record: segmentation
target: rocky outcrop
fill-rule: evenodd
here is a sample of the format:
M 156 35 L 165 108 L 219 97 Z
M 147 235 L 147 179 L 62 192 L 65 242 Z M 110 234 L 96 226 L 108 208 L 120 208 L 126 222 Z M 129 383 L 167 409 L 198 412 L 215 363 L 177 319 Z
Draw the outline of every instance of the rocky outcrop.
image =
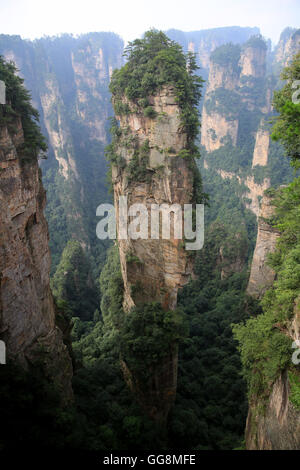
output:
M 272 204 L 272 198 L 271 198 L 265 194 L 263 197 L 258 222 L 258 232 L 255 250 L 251 267 L 251 272 L 247 289 L 248 296 L 249 295 L 256 298 L 261 298 L 267 289 L 271 287 L 275 278 L 275 273 L 272 268 L 267 265 L 268 254 L 274 251 L 277 240 L 279 236 L 279 232 L 268 223 L 268 219 L 270 219 L 274 212 L 274 207 Z
M 219 250 L 219 258 L 218 263 L 221 267 L 221 280 L 227 279 L 227 278 L 234 273 L 239 273 L 244 270 L 247 257 L 248 249 L 248 245 L 242 237 L 241 233 L 236 233 L 234 237 L 230 242 L 226 241 L 221 246 Z
M 263 128 L 263 122 L 261 122 L 261 125 L 257 132 L 256 137 L 254 152 L 253 154 L 252 167 L 253 168 L 257 165 L 262 166 L 266 166 L 268 162 L 268 154 L 269 150 L 270 138 L 269 132 L 268 130 Z
M 236 178 L 236 179 L 240 185 L 244 185 L 248 190 L 243 195 L 245 202 L 245 206 L 248 208 L 258 217 L 259 215 L 261 204 L 260 206 L 260 201 L 263 196 L 265 191 L 270 187 L 270 178 L 265 178 L 261 184 L 255 183 L 254 176 L 242 177 L 234 173 L 225 171 L 220 169 L 216 172 L 224 179 L 231 179 Z
M 52 225 L 51 215 L 49 228 L 52 240 L 62 240 L 73 238 L 78 239 L 85 248 L 92 249 L 95 244 L 95 237 L 91 225 L 97 206 L 102 203 L 106 190 L 105 172 L 106 166 L 104 150 L 109 138 L 109 126 L 108 119 L 113 113 L 108 88 L 112 69 L 120 66 L 122 62 L 123 42 L 118 36 L 108 33 L 93 33 L 75 37 L 66 34 L 60 37 L 39 39 L 33 42 L 23 40 L 19 37 L 2 35 L 0 39 L 0 54 L 16 63 L 20 74 L 25 80 L 26 88 L 31 91 L 34 104 L 39 111 L 41 127 L 47 137 L 49 149 L 47 162 L 41 161 L 46 189 L 50 186 L 50 198 L 55 191 L 56 207 L 65 223 L 65 228 L 61 223 L 61 234 L 57 236 L 57 226 Z M 64 242 L 59 246 L 55 246 L 55 250 L 60 251 L 64 248 Z M 60 258 L 56 255 L 55 261 Z
M 201 143 L 209 153 L 220 148 L 227 143 L 226 137 L 231 139 L 232 144 L 235 148 L 237 144 L 239 125 L 239 112 L 242 105 L 248 110 L 252 111 L 257 108 L 254 96 L 252 96 L 251 91 L 255 85 L 255 81 L 264 78 L 266 73 L 266 47 L 263 41 L 258 38 L 249 40 L 239 52 L 237 47 L 232 45 L 228 45 L 216 50 L 211 58 L 209 72 L 209 76 L 204 103 L 202 119 Z M 270 103 L 270 90 L 268 90 L 264 99 L 265 103 L 257 111 L 269 113 Z
M 212 54 L 208 84 L 203 107 L 202 120 L 201 143 L 209 154 L 224 147 L 224 161 L 229 159 L 230 147 L 241 147 L 244 154 L 245 144 L 244 137 L 247 132 L 245 125 L 245 116 L 247 116 L 249 138 L 247 145 L 249 152 L 253 152 L 252 162 L 252 170 L 258 166 L 267 167 L 270 142 L 269 132 L 266 128 L 265 122 L 268 118 L 271 108 L 272 85 L 270 81 L 266 79 L 266 62 L 267 46 L 261 37 L 252 37 L 241 47 L 228 44 L 218 49 Z M 213 155 L 206 159 L 206 165 L 214 169 L 225 179 L 235 177 L 240 184 L 246 186 L 247 190 L 243 196 L 245 204 L 258 218 L 261 199 L 265 190 L 270 186 L 270 178 L 266 176 L 259 179 L 262 181 L 257 183 L 256 172 L 250 170 L 244 171 L 240 167 L 233 173 L 228 166 L 220 167 L 220 158 L 217 165 L 213 162 Z M 259 127 L 256 123 L 259 117 Z
M 149 154 L 146 172 L 151 175 L 150 181 L 129 181 L 125 171 L 113 167 L 113 177 L 115 207 L 119 207 L 119 196 L 128 196 L 128 206 L 138 203 L 142 203 L 148 208 L 150 214 L 151 204 L 178 204 L 182 205 L 190 203 L 193 191 L 193 174 L 187 161 L 178 155 L 186 143 L 187 135 L 179 130 L 181 126 L 178 106 L 176 102 L 173 88 L 165 88 L 154 97 L 152 103 L 156 112 L 163 117 L 154 119 L 146 118 L 141 114 L 135 113 L 119 117 L 122 129 L 129 129 L 130 134 L 136 139 L 136 145 L 140 148 L 145 142 L 149 143 Z M 134 285 L 139 284 L 143 293 L 142 298 L 144 302 L 159 301 L 167 310 L 176 308 L 178 289 L 188 281 L 192 267 L 186 252 L 180 245 L 180 241 L 172 238 L 169 240 L 119 240 L 121 265 L 125 289 L 124 304 L 126 311 L 135 305 L 137 300 L 132 293 Z M 129 254 L 137 257 L 141 261 L 139 270 L 126 259 Z M 124 151 L 122 154 L 128 165 L 132 158 L 132 151 Z
M 246 450 L 299 450 L 300 446 L 300 413 L 295 408 L 289 400 L 290 389 L 288 373 L 282 373 L 273 386 L 272 391 L 264 412 L 262 412 L 261 405 L 259 397 L 250 402 L 246 428 Z
M 272 386 L 271 392 L 266 403 L 262 402 L 262 398 L 258 396 L 253 396 L 250 401 L 245 434 L 247 450 L 299 450 L 300 446 L 300 413 L 299 408 L 294 405 L 291 400 L 291 386 L 289 372 L 285 370 L 280 373 L 280 375 Z M 295 300 L 294 314 L 289 322 L 282 329 L 282 333 L 289 337 L 293 343 L 294 342 L 300 346 L 300 321 L 299 298 Z M 291 349 L 291 359 L 294 350 L 298 359 L 299 355 L 295 350 Z
M 143 204 L 150 215 L 152 204 L 178 204 L 183 208 L 184 204 L 192 203 L 194 176 L 189 160 L 179 155 L 187 143 L 187 134 L 183 132 L 177 103 L 173 87 L 167 86 L 149 99 L 156 113 L 156 118 L 145 117 L 142 109 L 138 109 L 133 103 L 127 102 L 130 107 L 130 113 L 119 116 L 120 128 L 125 134 L 125 140 L 120 139 L 118 153 L 125 159 L 122 166 L 114 165 L 112 171 L 115 204 L 118 221 L 119 215 L 119 196 L 128 196 L 128 207 L 138 203 Z M 124 309 L 129 314 L 132 307 L 158 301 L 166 311 L 176 309 L 178 289 L 188 282 L 192 269 L 192 262 L 180 239 L 175 239 L 172 227 L 171 230 L 171 239 L 130 239 L 118 241 L 122 273 L 124 284 Z M 140 384 L 131 375 L 127 367 L 123 364 L 125 378 L 150 416 L 157 421 L 164 421 L 175 398 L 177 379 L 177 348 L 175 344 L 159 368 L 152 371 L 152 379 L 146 394 L 141 392 Z M 136 167 L 144 165 L 144 174 L 132 178 L 130 174 L 130 166 L 135 158 L 133 153 L 144 149 L 135 163 Z M 134 149 L 128 147 L 128 142 L 134 142 Z
M 254 47 L 246 44 L 246 45 L 242 52 L 240 60 L 241 72 L 240 76 L 243 77 L 264 78 L 266 71 L 266 48 L 260 47 Z
M 219 107 L 218 101 L 214 93 L 220 89 L 231 91 L 237 89 L 239 81 L 239 71 L 232 63 L 228 63 L 228 67 L 213 60 L 211 60 L 210 64 L 208 81 L 202 114 L 201 143 L 206 149 L 209 152 L 219 149 L 225 142 L 225 137 L 230 137 L 233 145 L 235 146 L 237 142 L 238 128 L 238 120 L 228 116 L 228 115 L 226 117 Z M 210 109 L 208 106 L 212 99 L 215 104 L 214 109 Z M 229 109 L 228 114 L 230 114 Z
M 208 82 L 207 86 L 206 93 L 210 93 L 215 90 L 219 88 L 223 88 L 228 90 L 232 90 L 236 89 L 239 83 L 239 79 L 240 75 L 239 73 L 239 69 L 234 67 L 234 65 L 230 62 L 225 66 L 216 62 L 213 59 L 210 64 L 210 69 Z
M 57 81 L 55 77 L 50 75 L 46 81 L 40 96 L 41 103 L 44 119 L 44 123 L 48 133 L 49 138 L 49 142 L 53 150 L 54 154 L 59 166 L 59 171 L 66 180 L 70 178 L 80 179 L 75 158 L 70 130 L 63 112 L 63 108 L 59 102 L 63 102 Z
M 240 182 L 244 184 L 247 188 L 248 192 L 244 194 L 245 202 L 245 206 L 251 210 L 258 218 L 259 214 L 261 205 L 260 201 L 263 197 L 264 193 L 270 186 L 270 178 L 264 178 L 261 183 L 256 183 L 254 176 L 250 176 L 245 178 L 240 178 Z M 250 200 L 250 202 L 247 201 Z
M 288 66 L 293 57 L 300 49 L 300 29 L 296 30 L 291 28 L 286 28 L 281 35 L 280 40 L 276 48 L 275 55 L 275 60 L 274 62 L 282 67 Z
M 179 42 L 183 46 L 184 50 L 188 50 L 195 53 L 205 77 L 209 69 L 211 53 L 217 48 L 227 43 L 240 44 L 248 40 L 251 36 L 259 34 L 259 29 L 255 27 L 252 28 L 248 27 L 237 27 L 224 27 L 204 30 L 189 32 L 183 32 L 175 30 L 171 30 L 167 31 L 167 35 L 172 39 Z
M 56 325 L 55 307 L 50 287 L 50 258 L 48 228 L 43 212 L 45 204 L 45 193 L 41 180 L 41 173 L 36 159 L 24 162 L 18 148 L 25 141 L 20 118 L 15 118 L 15 122 L 11 126 L 13 132 L 4 125 L 0 127 L 0 237 L 0 338 L 5 342 L 8 358 L 19 362 L 26 368 L 37 361 L 42 361 L 46 375 L 58 386 L 64 403 L 72 398 L 72 390 L 71 386 L 72 370 L 71 360 L 60 329 Z
M 201 144 L 205 147 L 208 152 L 212 152 L 218 149 L 223 146 L 225 138 L 230 138 L 233 146 L 236 146 L 238 133 L 238 120 L 230 120 L 224 116 L 216 112 L 208 113 L 204 106 L 202 114 L 201 139 Z
M 268 398 L 254 395 L 250 398 L 245 437 L 246 437 L 246 450 L 295 450 L 300 448 L 300 413 L 291 401 L 290 397 L 291 391 L 291 385 L 288 371 L 284 369 L 272 386 Z M 275 211 L 271 196 L 264 195 L 259 220 L 257 241 L 252 263 L 250 277 L 247 291 L 248 295 L 257 299 L 261 299 L 266 291 L 273 285 L 275 278 L 275 273 L 267 263 L 268 254 L 274 251 L 280 233 L 270 225 L 268 221 Z M 279 327 L 281 332 L 299 345 L 300 331 L 300 325 L 299 298 L 295 300 L 294 314 L 291 319 L 281 325 L 277 324 L 273 328 Z M 291 348 L 291 360 L 293 351 Z

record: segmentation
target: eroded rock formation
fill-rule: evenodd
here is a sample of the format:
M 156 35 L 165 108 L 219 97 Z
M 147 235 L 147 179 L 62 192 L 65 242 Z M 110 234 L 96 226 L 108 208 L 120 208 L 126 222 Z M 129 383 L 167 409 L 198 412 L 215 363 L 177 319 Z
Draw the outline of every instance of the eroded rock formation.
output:
M 250 404 L 246 428 L 246 450 L 299 450 L 300 444 L 300 414 L 290 402 L 289 399 L 290 387 L 288 378 L 288 374 L 284 371 L 273 385 L 271 394 L 264 412 L 262 410 L 259 396 L 251 401 Z
M 267 289 L 272 286 L 275 277 L 275 273 L 272 268 L 267 265 L 268 254 L 274 251 L 277 240 L 279 236 L 279 232 L 268 223 L 268 219 L 270 219 L 274 212 L 274 207 L 272 204 L 272 198 L 264 194 L 261 205 L 258 222 L 258 232 L 255 250 L 251 267 L 251 272 L 247 289 L 247 293 L 251 296 L 257 298 L 261 298 Z
M 251 42 L 246 43 L 242 49 L 239 56 L 235 46 L 228 46 L 231 50 L 229 57 L 225 55 L 230 53 L 224 48 L 222 52 L 224 56 L 223 60 L 220 59 L 221 53 L 221 47 L 219 51 L 219 56 L 213 54 L 210 62 L 208 83 L 204 103 L 202 121 L 201 143 L 209 153 L 220 148 L 226 143 L 226 137 L 230 137 L 233 146 L 237 146 L 237 141 L 239 126 L 238 106 L 236 102 L 245 103 L 246 109 L 253 111 L 257 106 L 250 90 L 255 86 L 255 80 L 264 79 L 266 72 L 266 48 L 263 42 L 258 40 L 253 46 Z M 265 96 L 264 111 L 269 112 L 270 102 L 269 91 Z
M 53 187 L 55 177 L 60 179 L 56 189 L 56 196 L 61 205 L 60 211 L 67 223 L 61 239 L 67 234 L 67 239 L 74 238 L 79 240 L 84 247 L 93 248 L 93 239 L 88 221 L 94 216 L 96 207 L 103 202 L 106 163 L 103 150 L 109 139 L 109 129 L 108 118 L 113 114 L 108 88 L 112 69 L 122 65 L 123 42 L 118 36 L 108 33 L 92 33 L 75 38 L 68 34 L 58 38 L 43 38 L 34 42 L 24 41 L 18 36 L 0 36 L 0 54 L 15 63 L 19 70 L 18 74 L 25 79 L 25 85 L 31 91 L 33 104 L 39 111 L 42 130 L 47 137 L 49 146 L 48 159 L 47 163 L 41 162 L 46 190 L 50 180 Z M 55 230 L 50 221 L 49 227 L 52 240 L 56 237 Z M 63 247 L 55 246 L 56 250 L 62 251 Z
M 221 177 L 223 179 L 231 179 L 235 178 L 240 185 L 245 185 L 247 192 L 245 192 L 243 196 L 245 199 L 245 206 L 251 210 L 258 218 L 260 209 L 260 201 L 263 196 L 265 191 L 270 187 L 270 178 L 265 178 L 260 184 L 256 183 L 254 177 L 250 176 L 243 178 L 238 175 L 234 173 L 225 171 L 220 169 L 216 171 Z
M 287 66 L 295 54 L 299 51 L 300 45 L 300 29 L 296 30 L 291 28 L 286 28 L 282 33 L 278 44 L 276 48 L 275 55 L 275 63 L 279 64 L 282 68 L 283 67 Z
M 142 110 L 132 103 L 126 101 L 130 108 L 130 113 L 118 117 L 123 135 L 120 140 L 118 152 L 125 161 L 121 166 L 114 165 L 112 171 L 115 203 L 118 221 L 120 196 L 128 196 L 128 208 L 136 203 L 144 204 L 150 214 L 152 204 L 178 204 L 182 207 L 193 200 L 194 173 L 189 159 L 177 155 L 186 147 L 187 135 L 183 132 L 180 117 L 180 111 L 172 86 L 167 86 L 148 99 L 156 112 L 156 118 L 145 117 Z M 119 240 L 119 249 L 122 274 L 124 282 L 124 309 L 130 315 L 131 308 L 153 302 L 159 302 L 166 311 L 176 309 L 178 289 L 187 283 L 192 272 L 192 261 L 181 240 L 175 238 L 171 227 L 171 239 Z M 138 397 L 140 402 L 150 416 L 158 421 L 164 421 L 175 398 L 177 379 L 177 348 L 174 344 L 158 370 L 153 370 L 151 384 L 146 394 L 142 392 L 138 383 L 123 363 L 125 378 Z M 143 173 L 134 177 L 130 173 L 130 166 L 133 162 L 136 151 L 139 151 L 139 160 L 134 164 L 143 168 Z M 127 142 L 135 142 L 131 149 Z
M 252 164 L 252 168 L 253 168 L 257 165 L 262 166 L 266 166 L 268 162 L 268 158 L 270 139 L 269 131 L 268 130 L 263 128 L 263 122 L 262 120 L 261 125 L 261 126 L 258 130 L 256 136 L 255 146 L 253 156 Z
M 41 173 L 36 159 L 24 162 L 18 149 L 25 139 L 20 118 L 16 117 L 9 130 L 5 124 L 0 126 L 0 263 L 0 338 L 5 342 L 8 358 L 19 362 L 26 368 L 37 360 L 42 361 L 46 375 L 58 385 L 64 403 L 72 398 L 71 380 L 72 376 L 72 365 L 68 350 L 64 343 L 62 331 L 56 326 L 55 308 L 50 287 L 50 258 L 48 228 L 43 212 L 45 204 L 45 193 L 41 180 Z
M 271 391 L 266 401 L 264 397 L 254 395 L 250 398 L 246 429 L 246 450 L 295 450 L 300 448 L 300 413 L 290 401 L 291 388 L 288 371 L 284 369 L 271 387 Z M 264 195 L 259 220 L 257 241 L 253 259 L 247 293 L 254 298 L 261 299 L 268 288 L 272 286 L 275 279 L 275 273 L 267 263 L 268 254 L 274 251 L 280 233 L 269 224 L 268 219 L 274 214 L 274 208 L 271 197 Z M 283 325 L 274 325 L 274 328 L 280 328 L 281 332 L 295 342 L 300 340 L 300 327 L 299 298 L 295 300 L 294 315 Z M 291 362 L 293 352 L 291 348 Z

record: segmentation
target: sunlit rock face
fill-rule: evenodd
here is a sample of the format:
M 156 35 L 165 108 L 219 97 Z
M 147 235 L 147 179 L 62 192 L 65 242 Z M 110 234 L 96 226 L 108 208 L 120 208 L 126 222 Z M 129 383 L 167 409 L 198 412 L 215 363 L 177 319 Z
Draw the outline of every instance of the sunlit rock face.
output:
M 109 119 L 113 113 L 108 89 L 112 70 L 122 65 L 123 42 L 117 35 L 110 33 L 92 33 L 75 37 L 66 34 L 59 37 L 38 39 L 32 42 L 23 40 L 18 36 L 0 35 L 0 54 L 15 63 L 18 69 L 18 74 L 25 79 L 25 86 L 31 93 L 34 106 L 39 110 L 41 127 L 47 139 L 49 148 L 47 161 L 41 163 L 46 191 L 51 185 L 51 194 L 55 178 L 58 182 L 55 191 L 61 212 L 66 221 L 66 228 L 60 238 L 74 238 L 80 241 L 83 247 L 93 250 L 95 243 L 95 231 L 91 229 L 91 221 L 94 217 L 97 206 L 107 200 L 105 147 L 109 140 Z M 49 228 L 52 240 L 56 237 L 56 230 L 50 219 Z M 62 251 L 63 246 L 54 249 Z
M 251 267 L 251 272 L 248 285 L 247 292 L 250 295 L 257 298 L 261 298 L 267 289 L 272 286 L 275 278 L 275 272 L 267 264 L 268 254 L 274 251 L 277 240 L 280 234 L 268 223 L 268 219 L 274 214 L 274 207 L 272 204 L 272 199 L 265 195 L 262 200 L 261 208 L 259 213 L 258 226 L 258 232 L 255 250 Z
M 50 286 L 50 258 L 48 228 L 43 212 L 45 204 L 45 193 L 41 180 L 41 174 L 36 159 L 25 163 L 21 161 L 22 156 L 17 149 L 24 140 L 21 120 L 18 117 L 8 131 L 6 125 L 0 127 L 0 260 L 0 337 L 5 343 L 8 358 L 19 362 L 26 368 L 37 360 L 42 361 L 45 373 L 59 388 L 64 403 L 72 399 L 71 381 L 72 377 L 72 365 L 68 350 L 64 343 L 62 331 L 56 326 L 55 309 Z
M 240 185 L 246 187 L 246 191 L 243 196 L 246 205 L 258 218 L 260 207 L 260 201 L 265 191 L 270 185 L 270 179 L 267 175 L 258 179 L 255 176 L 260 167 L 268 167 L 270 147 L 270 132 L 266 124 L 272 108 L 271 104 L 273 91 L 266 74 L 267 49 L 263 41 L 254 39 L 249 41 L 239 48 L 231 45 L 219 49 L 211 57 L 210 70 L 202 114 L 201 143 L 208 153 L 205 159 L 206 168 L 215 168 L 223 179 L 236 179 Z M 228 165 L 224 168 L 219 157 L 218 164 L 214 163 L 214 152 L 218 151 L 220 156 L 223 148 L 228 159 L 229 146 L 233 155 L 235 149 L 246 149 L 249 160 L 249 168 L 244 169 L 237 165 L 233 172 Z M 245 126 L 245 115 L 249 124 Z M 256 98 L 260 92 L 260 99 Z M 247 139 L 247 148 L 244 144 Z
M 135 149 L 140 148 L 147 142 L 148 152 L 144 176 L 139 180 L 131 179 L 128 167 L 133 158 L 133 149 L 129 148 L 125 141 L 120 142 L 118 152 L 123 157 L 125 162 L 122 168 L 113 165 L 112 174 L 117 221 L 119 217 L 119 196 L 127 196 L 128 208 L 137 202 L 143 204 L 151 214 L 151 204 L 178 204 L 182 207 L 193 200 L 194 175 L 189 162 L 178 154 L 186 146 L 187 134 L 183 132 L 180 117 L 180 110 L 175 98 L 173 87 L 167 86 L 148 99 L 158 114 L 153 118 L 144 117 L 142 110 L 138 111 L 132 103 L 127 103 L 132 109 L 128 115 L 117 116 L 120 121 L 120 128 L 126 131 L 126 141 L 135 141 Z M 187 283 L 192 272 L 193 263 L 181 240 L 174 238 L 173 222 L 171 222 L 171 239 L 150 239 L 150 219 L 149 222 L 149 240 L 118 240 L 124 288 L 124 309 L 130 316 L 130 308 L 152 302 L 159 302 L 166 311 L 176 309 L 178 290 Z M 178 354 L 176 345 L 173 345 L 169 354 L 158 367 L 152 371 L 151 385 L 146 393 L 142 391 L 139 383 L 123 362 L 124 377 L 146 411 L 154 420 L 164 422 L 173 403 L 176 391 Z
M 262 166 L 266 166 L 268 163 L 268 156 L 270 140 L 270 135 L 268 130 L 263 127 L 259 128 L 256 134 L 255 148 L 254 149 L 252 164 L 252 168 L 253 168 L 257 165 Z M 262 123 L 260 124 L 263 124 L 263 120 Z

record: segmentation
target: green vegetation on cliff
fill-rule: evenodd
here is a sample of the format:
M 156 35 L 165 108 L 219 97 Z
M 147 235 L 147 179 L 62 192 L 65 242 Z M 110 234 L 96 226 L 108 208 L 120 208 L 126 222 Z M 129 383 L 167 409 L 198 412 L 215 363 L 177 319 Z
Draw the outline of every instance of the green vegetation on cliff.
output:
M 245 49 L 249 47 L 254 48 L 262 49 L 266 50 L 267 49 L 267 45 L 266 42 L 262 36 L 263 35 L 257 35 L 251 36 L 245 44 L 243 44 L 243 49 Z
M 73 317 L 78 317 L 83 320 L 89 320 L 93 318 L 94 313 L 98 306 L 99 300 L 99 296 L 97 290 L 94 285 L 91 273 L 91 269 L 88 258 L 83 249 L 78 241 L 74 240 L 68 242 L 64 250 L 60 261 L 52 280 L 52 285 L 53 293 L 59 302 L 63 301 Z
M 235 336 L 239 342 L 244 373 L 248 383 L 249 396 L 259 396 L 263 399 L 268 397 L 273 384 L 281 372 L 292 367 L 292 340 L 287 333 L 289 323 L 295 313 L 295 309 L 299 307 L 300 285 L 300 219 L 299 215 L 300 201 L 300 178 L 296 179 L 286 187 L 272 192 L 276 209 L 275 214 L 269 222 L 281 232 L 275 251 L 269 257 L 269 264 L 276 273 L 276 279 L 272 287 L 266 293 L 261 302 L 263 313 L 256 317 L 251 318 L 245 323 L 234 327 Z M 299 109 L 292 102 L 292 90 L 291 85 L 293 81 L 300 78 L 300 55 L 297 55 L 290 67 L 285 68 L 283 76 L 290 81 L 281 90 L 275 93 L 274 105 L 279 114 L 275 124 L 273 136 L 275 140 L 281 140 L 289 157 L 292 157 L 292 164 L 295 168 L 299 166 L 297 150 L 299 145 L 300 131 L 297 119 Z M 297 395 L 294 384 L 294 398 L 297 402 Z
M 153 30 L 145 33 L 144 38 L 136 40 L 129 44 L 125 50 L 127 61 L 122 69 L 114 71 L 110 85 L 115 107 L 117 105 L 116 112 L 121 111 L 117 106 L 125 98 L 146 110 L 146 114 L 152 113 L 149 107 L 148 98 L 167 85 L 173 85 L 181 112 L 182 122 L 191 142 L 196 138 L 200 128 L 197 106 L 201 96 L 202 79 L 194 72 L 198 69 L 194 54 L 184 54 L 180 45 L 171 40 L 162 32 Z
M 236 44 L 229 43 L 215 49 L 210 56 L 210 60 L 215 63 L 223 67 L 231 66 L 234 71 L 239 71 L 239 63 L 241 51 L 240 45 Z
M 31 97 L 29 93 L 23 85 L 24 80 L 16 75 L 16 69 L 13 63 L 6 62 L 0 55 L 0 80 L 5 83 L 6 91 L 6 104 L 0 106 L 0 127 L 7 125 L 10 132 L 15 133 L 16 118 L 21 118 L 21 122 L 24 134 L 24 143 L 20 144 L 17 150 L 23 161 L 37 159 L 41 152 L 46 152 L 47 148 L 44 136 L 42 135 L 38 124 L 39 116 L 38 112 L 31 104 Z
M 282 80 L 286 80 L 287 82 L 282 90 L 275 92 L 274 99 L 274 106 L 279 114 L 275 119 L 275 123 L 272 136 L 274 140 L 280 140 L 283 144 L 285 148 L 287 156 L 291 157 L 292 161 L 292 165 L 296 168 L 300 168 L 300 94 L 299 90 L 300 70 L 300 53 L 298 53 L 289 67 L 285 68 L 281 76 Z

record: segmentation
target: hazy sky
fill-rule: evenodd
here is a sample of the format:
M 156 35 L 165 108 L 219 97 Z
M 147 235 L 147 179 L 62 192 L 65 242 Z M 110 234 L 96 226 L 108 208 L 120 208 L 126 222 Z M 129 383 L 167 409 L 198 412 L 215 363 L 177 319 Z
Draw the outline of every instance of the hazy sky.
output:
M 75 34 L 94 31 L 110 31 L 118 33 L 126 40 L 131 40 L 139 36 L 146 30 L 152 27 L 164 30 L 172 28 L 189 31 L 225 26 L 258 26 L 264 36 L 271 38 L 273 42 L 277 42 L 281 31 L 287 26 L 300 27 L 300 0 L 168 0 L 21 0 L 0 0 L 0 33 L 11 34 L 18 34 L 25 38 L 33 38 L 66 32 Z

